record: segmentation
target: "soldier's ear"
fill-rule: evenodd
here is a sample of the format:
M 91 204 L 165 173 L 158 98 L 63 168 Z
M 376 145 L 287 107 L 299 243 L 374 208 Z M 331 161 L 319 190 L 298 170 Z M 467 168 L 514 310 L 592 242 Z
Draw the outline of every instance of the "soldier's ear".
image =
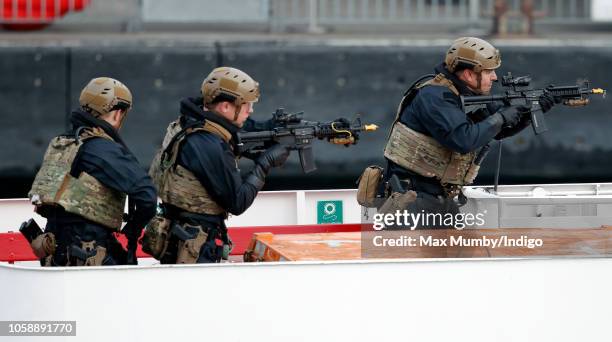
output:
M 466 83 L 472 84 L 477 82 L 477 74 L 472 70 L 468 69 L 464 69 L 463 74 L 464 72 L 464 80 L 468 81 Z
M 222 101 L 224 102 L 221 102 L 221 105 L 224 113 L 233 113 L 235 110 L 234 105 L 231 103 L 226 101 Z
M 455 75 L 461 80 L 467 83 L 469 80 L 467 73 L 467 70 L 469 69 L 463 69 L 461 70 L 456 72 Z
M 229 103 L 225 101 L 219 103 L 219 106 L 222 112 L 227 112 L 229 108 L 227 107 L 229 107 Z

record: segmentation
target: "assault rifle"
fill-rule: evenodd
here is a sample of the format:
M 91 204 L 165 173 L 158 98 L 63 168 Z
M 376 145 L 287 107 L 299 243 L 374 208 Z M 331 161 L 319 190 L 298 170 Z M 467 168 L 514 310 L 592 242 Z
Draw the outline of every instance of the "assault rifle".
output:
M 302 119 L 303 112 L 295 113 L 285 113 L 281 107 L 273 115 L 273 128 L 265 131 L 243 132 L 237 133 L 239 152 L 254 154 L 262 152 L 275 143 L 283 144 L 291 150 L 299 151 L 300 163 L 305 174 L 316 170 L 311 143 L 316 139 L 321 140 L 325 139 L 334 144 L 349 146 L 357 143 L 360 132 L 377 130 L 377 126 L 373 124 L 362 125 L 360 118 L 358 116 L 352 123 L 345 119 L 328 122 L 318 122 L 306 121 Z
M 514 77 L 509 73 L 502 77 L 502 86 L 512 88 L 503 94 L 495 95 L 473 96 L 462 96 L 461 98 L 464 109 L 472 107 L 479 107 L 486 104 L 500 101 L 512 106 L 524 106 L 531 109 L 532 126 L 536 135 L 544 132 L 547 130 L 542 112 L 538 100 L 539 96 L 545 93 L 551 94 L 555 99 L 555 101 L 571 107 L 585 106 L 589 104 L 589 100 L 588 96 L 592 94 L 601 94 L 605 98 L 606 91 L 600 88 L 589 88 L 589 82 L 585 81 L 581 85 L 559 86 L 551 85 L 542 89 L 534 89 L 530 87 L 531 76 L 524 76 Z

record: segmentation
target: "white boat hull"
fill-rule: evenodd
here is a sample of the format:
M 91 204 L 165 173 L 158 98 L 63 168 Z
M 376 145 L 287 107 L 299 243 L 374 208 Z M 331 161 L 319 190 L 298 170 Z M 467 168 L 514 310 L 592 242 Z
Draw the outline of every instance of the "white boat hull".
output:
M 82 341 L 300 341 L 551 341 L 607 341 L 612 337 L 609 326 L 612 282 L 612 259 L 599 258 L 563 259 L 414 260 L 237 264 L 40 269 L 0 264 L 0 290 L 3 308 L 0 312 L 0 320 L 69 320 L 77 322 L 77 340 Z M 49 337 L 14 337 L 2 341 L 48 341 Z M 74 337 L 56 337 L 52 340 L 74 341 Z

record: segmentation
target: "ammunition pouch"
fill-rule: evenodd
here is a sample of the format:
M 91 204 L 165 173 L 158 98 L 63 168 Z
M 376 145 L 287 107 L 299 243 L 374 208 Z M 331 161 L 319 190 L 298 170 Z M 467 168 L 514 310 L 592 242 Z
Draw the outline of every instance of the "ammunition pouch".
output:
M 387 214 L 394 214 L 398 211 L 406 210 L 410 204 L 415 202 L 417 198 L 417 192 L 410 190 L 404 193 L 396 192 L 392 192 L 391 194 L 378 210 L 378 213 Z
M 70 248 L 70 255 L 72 260 L 76 266 L 100 266 L 102 265 L 107 254 L 106 248 L 96 245 L 96 241 L 90 241 L 86 242 L 81 242 L 81 247 L 73 245 Z
M 378 195 L 379 194 L 383 176 L 383 168 L 375 165 L 367 167 L 363 172 L 358 181 L 357 202 L 364 207 L 373 208 L 378 206 L 382 200 Z
M 149 223 L 146 227 L 142 242 L 142 249 L 145 253 L 150 254 L 154 259 L 160 260 L 165 253 L 168 246 L 170 233 L 171 221 L 157 214 Z
M 55 237 L 53 233 L 44 233 L 39 235 L 31 241 L 31 246 L 33 251 L 37 258 L 42 259 L 54 254 L 56 247 L 56 241 Z

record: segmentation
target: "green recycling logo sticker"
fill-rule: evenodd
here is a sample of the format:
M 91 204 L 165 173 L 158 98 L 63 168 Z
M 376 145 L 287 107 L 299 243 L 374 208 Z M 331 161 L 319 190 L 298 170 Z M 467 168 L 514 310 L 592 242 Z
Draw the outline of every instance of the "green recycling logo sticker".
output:
M 331 224 L 329 223 L 342 224 L 343 222 L 343 206 L 341 200 L 334 200 L 332 201 L 317 201 L 317 224 Z

